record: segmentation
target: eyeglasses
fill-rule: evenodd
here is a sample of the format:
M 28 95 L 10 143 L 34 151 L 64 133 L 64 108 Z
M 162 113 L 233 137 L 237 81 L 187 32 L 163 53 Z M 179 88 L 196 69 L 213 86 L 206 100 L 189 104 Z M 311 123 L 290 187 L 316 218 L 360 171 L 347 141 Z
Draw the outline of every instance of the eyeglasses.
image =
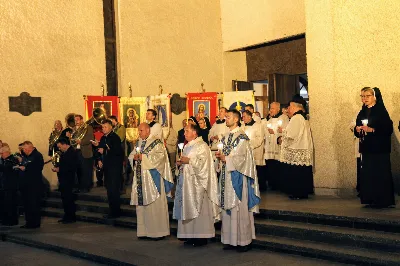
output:
M 360 95 L 361 98 L 368 98 L 374 96 L 372 95 Z

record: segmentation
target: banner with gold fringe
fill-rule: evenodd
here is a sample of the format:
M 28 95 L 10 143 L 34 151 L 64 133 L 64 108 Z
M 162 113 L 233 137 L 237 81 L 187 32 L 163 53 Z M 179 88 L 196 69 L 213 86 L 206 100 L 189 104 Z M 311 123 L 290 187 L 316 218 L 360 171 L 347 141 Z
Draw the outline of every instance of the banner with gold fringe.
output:
M 147 108 L 146 101 L 146 97 L 121 97 L 119 102 L 120 114 L 121 120 L 120 118 L 120 123 L 124 125 L 126 129 L 126 137 L 127 141 L 132 143 L 136 142 L 139 136 L 138 133 L 138 128 L 139 124 L 146 121 L 146 114 Z
M 212 126 L 216 120 L 216 116 L 218 115 L 218 94 L 215 92 L 204 92 L 202 93 L 187 93 L 187 112 L 188 116 L 201 116 L 208 117 Z

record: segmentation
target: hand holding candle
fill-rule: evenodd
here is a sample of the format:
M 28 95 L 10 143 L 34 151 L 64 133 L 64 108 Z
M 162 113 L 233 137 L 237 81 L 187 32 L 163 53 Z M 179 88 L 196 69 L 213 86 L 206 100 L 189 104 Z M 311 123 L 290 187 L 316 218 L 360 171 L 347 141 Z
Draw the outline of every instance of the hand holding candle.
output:
M 179 142 L 178 147 L 180 150 L 181 151 L 180 154 L 179 159 L 182 155 L 184 146 L 184 143 L 180 143 Z

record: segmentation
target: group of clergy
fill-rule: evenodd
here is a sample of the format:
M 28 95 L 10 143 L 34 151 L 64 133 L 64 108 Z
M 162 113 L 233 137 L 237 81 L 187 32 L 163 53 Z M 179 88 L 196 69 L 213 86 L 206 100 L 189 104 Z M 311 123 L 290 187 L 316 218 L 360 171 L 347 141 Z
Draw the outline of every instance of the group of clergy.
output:
M 128 157 L 134 171 L 131 199 L 131 205 L 136 205 L 137 219 L 137 234 L 138 238 L 162 239 L 170 233 L 167 196 L 172 197 L 171 192 L 175 186 L 173 216 L 178 222 L 178 238 L 185 240 L 185 245 L 200 246 L 207 244 L 207 239 L 215 236 L 214 222 L 222 220 L 221 241 L 224 245 L 224 249 L 235 249 L 241 253 L 250 249 L 252 241 L 255 237 L 254 213 L 259 213 L 260 193 L 258 176 L 262 176 L 276 166 L 271 160 L 275 160 L 284 165 L 278 170 L 291 175 L 293 185 L 284 188 L 294 198 L 306 198 L 312 189 L 312 157 L 313 151 L 311 133 L 305 110 L 305 101 L 296 97 L 290 103 L 288 110 L 289 117 L 281 113 L 279 103 L 272 103 L 269 118 L 263 120 L 253 114 L 255 108 L 250 105 L 246 106 L 246 111 L 242 114 L 236 109 L 229 110 L 221 107 L 218 120 L 209 131 L 209 146 L 200 135 L 200 127 L 195 123 L 188 123 L 184 128 L 185 145 L 178 155 L 176 184 L 175 184 L 166 148 L 161 138 L 155 134 L 151 124 L 143 123 L 139 125 L 139 138 L 134 149 Z

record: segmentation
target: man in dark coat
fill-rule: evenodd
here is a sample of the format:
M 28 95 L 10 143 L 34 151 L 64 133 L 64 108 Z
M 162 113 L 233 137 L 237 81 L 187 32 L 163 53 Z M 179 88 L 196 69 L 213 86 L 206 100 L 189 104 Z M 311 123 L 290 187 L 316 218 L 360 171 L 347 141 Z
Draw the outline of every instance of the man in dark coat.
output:
M 21 227 L 30 229 L 39 228 L 41 224 L 41 201 L 43 193 L 43 189 L 42 172 L 44 164 L 43 156 L 33 145 L 31 141 L 25 141 L 23 144 L 23 151 L 26 156 L 25 158 L 18 157 L 21 164 L 18 168 L 22 171 L 20 183 L 20 188 L 25 214 L 26 224 Z
M 124 157 L 124 153 L 121 146 L 121 141 L 119 137 L 112 129 L 112 122 L 107 119 L 102 124 L 102 129 L 104 134 L 101 139 L 100 143 L 96 142 L 92 142 L 94 146 L 98 146 L 98 152 L 103 155 L 103 161 L 99 161 L 99 167 L 103 168 L 105 181 L 105 186 L 106 186 L 109 205 L 109 214 L 104 217 L 108 219 L 118 218 L 120 215 L 120 191 L 121 183 L 122 165 Z
M 76 209 L 74 201 L 75 200 L 73 192 L 74 181 L 76 172 L 79 165 L 78 155 L 70 144 L 68 139 L 61 138 L 57 142 L 57 147 L 62 153 L 60 160 L 59 165 L 52 168 L 53 172 L 57 172 L 60 186 L 61 197 L 63 205 L 64 211 L 64 218 L 57 222 L 67 224 L 76 222 Z
M 11 155 L 9 147 L 4 147 L 0 148 L 0 153 L 2 161 L 0 165 L 0 173 L 2 173 L 3 195 L 3 203 L 2 201 L 3 209 L 3 215 L 2 224 L 6 226 L 12 226 L 18 224 L 18 199 L 17 195 L 18 185 L 18 177 L 19 175 L 18 170 L 14 169 L 19 165 L 18 159 Z

